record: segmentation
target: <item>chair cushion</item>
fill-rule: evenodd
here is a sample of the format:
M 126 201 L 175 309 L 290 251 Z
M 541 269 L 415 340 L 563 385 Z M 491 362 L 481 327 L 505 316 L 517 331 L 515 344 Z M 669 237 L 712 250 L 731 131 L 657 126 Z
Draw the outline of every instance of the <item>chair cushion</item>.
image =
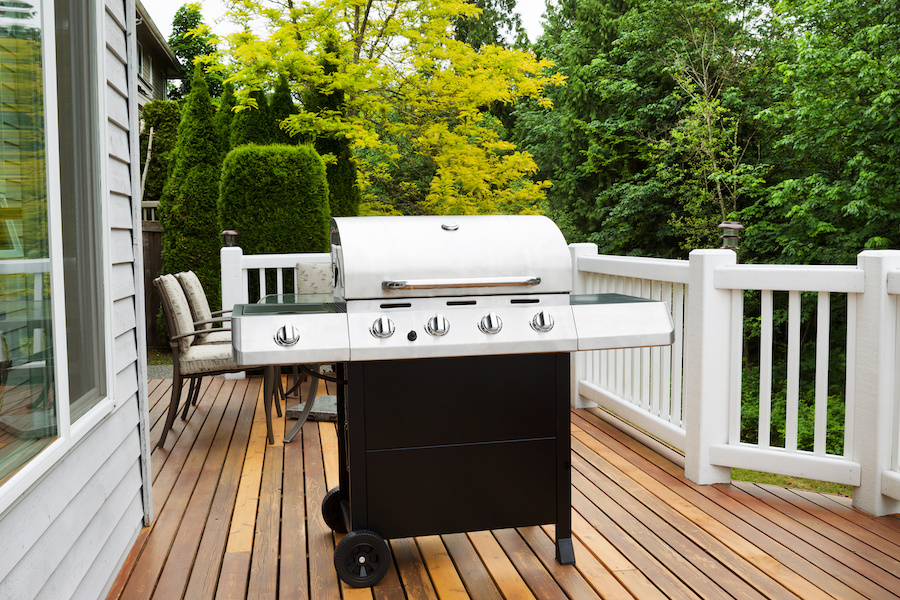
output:
M 222 344 L 195 344 L 187 349 L 180 357 L 179 367 L 182 374 L 188 375 L 200 373 L 234 371 L 242 370 L 233 361 L 231 345 Z
M 199 279 L 193 271 L 186 271 L 175 275 L 181 285 L 188 300 L 193 320 L 197 322 L 212 319 L 212 315 L 206 294 Z M 198 334 L 196 343 L 231 343 L 231 332 L 218 332 L 207 334 Z M 214 328 L 211 322 L 196 326 L 196 329 L 210 330 Z
M 297 263 L 295 271 L 296 279 L 296 294 L 329 293 L 333 292 L 333 280 L 332 267 L 331 263 L 317 262 L 305 262 L 301 263 Z
M 169 304 L 174 322 L 175 332 L 170 332 L 171 337 L 186 334 L 194 331 L 193 319 L 188 302 L 181 285 L 174 275 L 168 274 L 159 277 Z M 184 354 L 193 343 L 195 336 L 188 336 L 178 340 L 180 353 Z M 167 301 L 164 297 L 162 301 Z
M 194 322 L 212 319 L 212 316 L 208 301 L 201 283 L 195 273 L 191 271 L 178 273 L 175 275 L 182 287 L 189 303 Z M 212 324 L 204 324 L 197 327 L 204 329 L 212 328 Z

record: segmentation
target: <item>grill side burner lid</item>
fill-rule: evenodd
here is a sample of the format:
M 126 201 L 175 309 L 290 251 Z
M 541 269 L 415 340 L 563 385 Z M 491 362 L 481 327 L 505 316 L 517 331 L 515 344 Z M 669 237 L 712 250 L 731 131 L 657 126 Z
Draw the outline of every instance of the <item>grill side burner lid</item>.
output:
M 566 242 L 556 225 L 547 217 L 527 215 L 491 215 L 485 216 L 346 217 L 333 219 L 331 230 L 332 257 L 335 275 L 335 297 L 346 300 L 498 294 L 528 294 L 567 293 L 571 291 L 571 260 Z

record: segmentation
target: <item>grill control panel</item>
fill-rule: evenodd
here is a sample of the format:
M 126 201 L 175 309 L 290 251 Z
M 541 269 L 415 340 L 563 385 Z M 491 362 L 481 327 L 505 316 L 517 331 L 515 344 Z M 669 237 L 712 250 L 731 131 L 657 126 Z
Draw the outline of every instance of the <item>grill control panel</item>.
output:
M 237 305 L 232 320 L 232 339 L 235 361 L 242 365 L 266 365 L 540 353 L 666 345 L 672 343 L 674 327 L 666 303 L 612 294 L 573 296 L 560 294 L 535 296 L 493 296 L 445 298 L 412 298 L 401 301 L 362 300 L 349 302 L 336 308 L 329 305 Z
M 573 316 L 566 296 L 544 298 L 536 301 L 512 303 L 509 297 L 500 296 L 466 300 L 439 298 L 420 298 L 404 303 L 386 303 L 375 301 L 348 302 L 348 324 L 352 360 L 372 360 L 530 353 L 535 352 L 568 352 L 577 349 L 577 338 Z

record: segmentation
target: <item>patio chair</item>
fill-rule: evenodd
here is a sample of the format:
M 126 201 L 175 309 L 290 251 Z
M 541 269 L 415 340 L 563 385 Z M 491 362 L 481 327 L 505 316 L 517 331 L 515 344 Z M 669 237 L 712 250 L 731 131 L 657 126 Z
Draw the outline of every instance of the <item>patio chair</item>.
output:
M 185 380 L 199 380 L 204 376 L 238 372 L 246 370 L 233 361 L 231 345 L 222 343 L 197 343 L 198 334 L 202 334 L 204 330 L 198 328 L 193 321 L 188 300 L 181 285 L 174 275 L 162 275 L 153 282 L 159 294 L 173 358 L 173 387 L 165 427 L 156 447 L 163 448 L 169 430 L 173 424 L 179 407 L 182 388 Z M 274 442 L 271 418 L 271 386 L 267 385 L 264 400 L 269 444 Z M 182 412 L 182 419 L 186 418 L 189 405 L 197 400 L 189 395 Z M 199 395 L 199 385 L 195 385 L 194 396 Z
M 199 333 L 194 343 L 205 344 L 217 344 L 226 343 L 230 345 L 232 340 L 230 328 L 213 328 L 214 323 L 230 323 L 230 314 L 232 309 L 212 312 L 204 289 L 197 275 L 192 270 L 174 274 L 182 287 L 189 304 L 195 327 L 209 333 Z M 191 380 L 189 394 L 190 403 L 195 405 L 197 401 L 202 377 Z M 282 414 L 280 403 L 275 402 L 276 415 L 281 418 Z M 274 372 L 266 369 L 266 377 L 274 376 Z M 184 410 L 185 416 L 189 405 L 186 402 Z

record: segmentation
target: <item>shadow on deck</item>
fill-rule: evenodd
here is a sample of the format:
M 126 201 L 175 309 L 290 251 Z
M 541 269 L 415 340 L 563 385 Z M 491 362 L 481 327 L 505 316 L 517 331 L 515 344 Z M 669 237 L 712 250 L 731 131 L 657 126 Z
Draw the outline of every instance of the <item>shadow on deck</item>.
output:
M 348 589 L 338 579 L 331 560 L 336 537 L 321 520 L 320 501 L 327 490 L 337 485 L 337 436 L 334 424 L 307 422 L 293 442 L 284 445 L 285 420 L 275 418 L 276 444 L 266 445 L 259 379 L 237 380 L 206 378 L 199 403 L 186 421 L 177 420 L 164 449 L 152 453 L 154 524 L 142 531 L 108 598 L 204 599 L 249 598 L 540 598 L 780 598 L 900 598 L 900 517 L 872 518 L 852 509 L 848 498 L 753 484 L 696 486 L 685 479 L 681 468 L 603 421 L 595 410 L 572 410 L 572 491 L 576 565 L 564 567 L 555 563 L 552 527 L 536 527 L 392 540 L 393 564 L 387 576 L 373 589 Z M 150 386 L 152 441 L 158 439 L 171 388 L 171 380 L 152 380 Z

